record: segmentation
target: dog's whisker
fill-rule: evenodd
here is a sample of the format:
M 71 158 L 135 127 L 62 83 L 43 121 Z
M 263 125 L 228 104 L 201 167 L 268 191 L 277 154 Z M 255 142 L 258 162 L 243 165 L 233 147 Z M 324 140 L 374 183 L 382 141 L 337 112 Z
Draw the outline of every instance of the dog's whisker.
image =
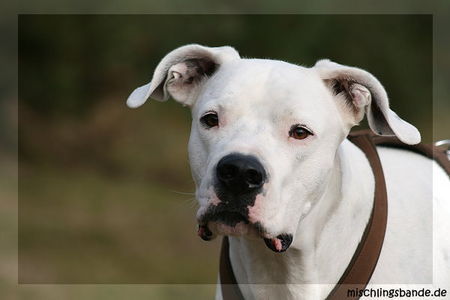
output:
M 181 203 L 186 205 L 190 207 L 191 208 L 195 208 L 199 205 L 198 204 L 195 197 L 189 197 L 191 198 L 182 199 L 185 200 L 181 202 Z
M 186 195 L 190 195 L 194 196 L 196 194 L 193 192 L 184 192 L 173 190 L 169 190 L 169 191 L 177 194 Z

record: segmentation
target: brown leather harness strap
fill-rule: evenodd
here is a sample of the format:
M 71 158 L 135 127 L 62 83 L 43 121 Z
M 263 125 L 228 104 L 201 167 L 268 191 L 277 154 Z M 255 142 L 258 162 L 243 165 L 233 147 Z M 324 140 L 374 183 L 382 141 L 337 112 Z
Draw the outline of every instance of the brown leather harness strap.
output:
M 351 133 L 347 138 L 365 153 L 374 174 L 375 182 L 375 188 L 373 208 L 371 215 L 360 242 L 348 266 L 338 282 L 326 299 L 331 300 L 350 299 L 347 293 L 349 289 L 364 289 L 368 284 L 377 264 L 382 247 L 386 230 L 387 222 L 387 194 L 385 181 L 382 166 L 376 149 L 376 145 L 398 148 L 409 150 L 426 156 L 437 161 L 444 169 L 450 175 L 450 163 L 446 155 L 436 147 L 424 144 L 412 145 L 406 145 L 394 137 L 387 137 L 377 136 L 367 130 Z M 220 263 L 220 277 L 223 300 L 243 300 L 244 298 L 235 279 L 229 256 L 229 244 L 228 237 L 224 236 L 222 244 Z
M 244 299 L 237 283 L 235 277 L 231 264 L 229 256 L 229 241 L 227 236 L 224 236 L 222 242 L 222 246 L 221 250 L 219 271 L 222 296 L 224 300 L 242 300 Z
M 384 146 L 392 148 L 396 148 L 408 150 L 425 156 L 436 161 L 446 172 L 446 173 L 450 175 L 450 162 L 447 156 L 444 151 L 433 145 L 420 143 L 416 145 L 408 145 L 401 142 L 401 141 L 394 137 L 377 136 L 372 134 L 372 139 L 374 143 L 378 146 Z
M 348 139 L 365 153 L 373 172 L 375 180 L 374 202 L 373 203 L 372 213 L 360 242 L 347 268 L 344 272 L 334 289 L 330 293 L 326 299 L 331 300 L 348 299 L 348 289 L 364 289 L 367 285 L 376 267 L 383 243 L 387 224 L 387 196 L 386 185 L 380 160 L 375 146 L 372 141 L 371 136 L 363 132 L 357 132 L 349 135 Z

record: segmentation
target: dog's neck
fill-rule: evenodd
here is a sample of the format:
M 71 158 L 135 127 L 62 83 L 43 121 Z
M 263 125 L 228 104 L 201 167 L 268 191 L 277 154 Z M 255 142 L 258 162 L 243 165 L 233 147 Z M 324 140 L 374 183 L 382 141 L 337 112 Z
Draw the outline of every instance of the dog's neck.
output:
M 291 248 L 281 254 L 272 252 L 259 240 L 254 240 L 246 238 L 230 238 L 230 257 L 237 282 L 250 284 L 239 284 L 245 299 L 275 298 L 284 299 L 324 299 L 338 281 L 348 265 L 360 240 L 370 216 L 373 203 L 374 187 L 374 178 L 369 164 L 364 154 L 355 146 L 346 139 L 338 149 L 332 174 L 323 195 L 307 216 L 299 222 L 298 229 Z

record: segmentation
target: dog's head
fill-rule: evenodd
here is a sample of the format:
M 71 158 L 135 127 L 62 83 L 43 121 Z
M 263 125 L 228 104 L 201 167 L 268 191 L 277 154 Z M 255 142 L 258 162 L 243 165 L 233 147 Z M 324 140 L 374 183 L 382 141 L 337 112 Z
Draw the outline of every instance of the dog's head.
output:
M 198 45 L 187 45 L 174 50 L 165 56 L 157 67 L 150 83 L 135 90 L 126 103 L 131 107 L 139 107 L 150 97 L 163 102 L 170 97 L 192 109 L 192 125 L 189 146 L 190 163 L 197 190 L 196 194 L 200 207 L 197 214 L 200 236 L 207 241 L 218 234 L 233 235 L 246 235 L 264 239 L 269 248 L 277 252 L 285 251 L 290 245 L 299 223 L 314 207 L 324 193 L 335 159 L 337 149 L 354 125 L 358 124 L 366 113 L 371 130 L 380 135 L 395 135 L 405 143 L 414 144 L 420 142 L 420 135 L 416 128 L 401 119 L 390 109 L 386 92 L 378 80 L 369 73 L 361 69 L 345 66 L 326 60 L 321 60 L 311 69 L 280 61 L 260 59 L 242 59 L 232 47 L 209 48 Z

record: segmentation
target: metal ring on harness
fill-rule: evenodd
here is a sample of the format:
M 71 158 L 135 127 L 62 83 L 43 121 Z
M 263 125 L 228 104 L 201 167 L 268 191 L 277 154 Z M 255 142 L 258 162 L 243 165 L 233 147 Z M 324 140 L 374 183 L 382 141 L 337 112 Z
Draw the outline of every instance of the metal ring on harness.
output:
M 450 139 L 444 139 L 446 140 L 442 140 L 435 142 L 434 146 L 435 145 L 437 147 L 447 146 L 447 148 L 448 149 L 444 150 L 446 154 L 448 159 L 450 160 Z

